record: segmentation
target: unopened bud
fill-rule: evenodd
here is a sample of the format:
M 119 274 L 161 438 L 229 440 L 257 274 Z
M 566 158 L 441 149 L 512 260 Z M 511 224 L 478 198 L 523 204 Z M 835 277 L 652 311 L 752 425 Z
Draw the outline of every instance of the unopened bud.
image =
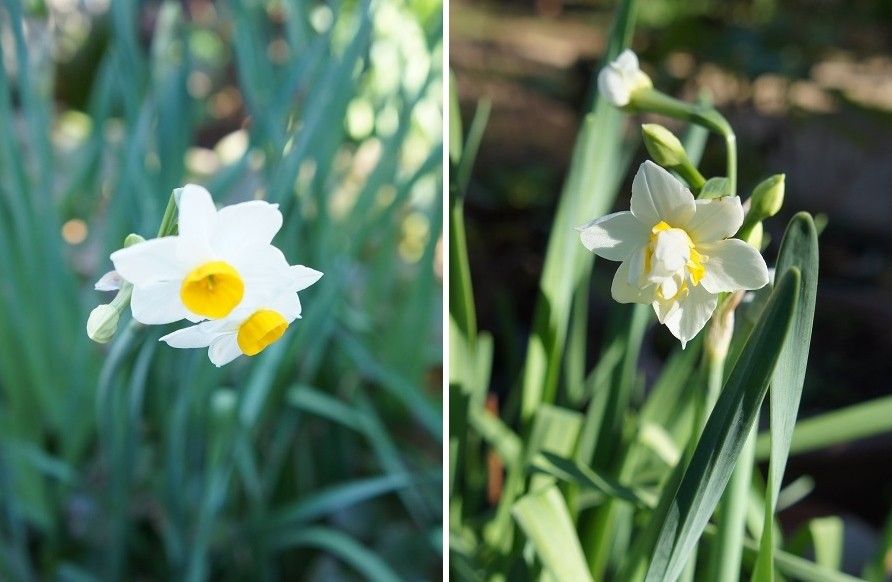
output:
M 673 168 L 684 164 L 687 160 L 687 156 L 683 146 L 679 139 L 668 129 L 658 124 L 651 123 L 642 125 L 642 133 L 645 146 L 653 161 L 659 165 L 668 168 Z
M 734 314 L 744 295 L 744 291 L 738 291 L 728 296 L 726 300 L 722 303 L 713 316 L 706 340 L 706 350 L 709 357 L 715 361 L 724 361 L 728 353 L 734 329 L 735 318 Z
M 102 304 L 93 309 L 89 316 L 86 328 L 88 337 L 95 342 L 103 344 L 109 342 L 114 336 L 117 330 L 120 314 L 120 310 L 110 304 Z
M 777 214 L 783 205 L 785 189 L 785 174 L 778 174 L 768 178 L 755 187 L 750 199 L 750 208 L 749 213 L 753 215 L 752 222 L 760 221 Z
M 753 226 L 748 228 L 745 232 L 741 230 L 740 238 L 758 251 L 762 251 L 762 247 L 764 232 L 764 228 L 762 222 L 756 222 Z
M 126 236 L 124 242 L 124 247 L 126 248 L 145 241 L 144 237 L 134 233 L 132 233 Z

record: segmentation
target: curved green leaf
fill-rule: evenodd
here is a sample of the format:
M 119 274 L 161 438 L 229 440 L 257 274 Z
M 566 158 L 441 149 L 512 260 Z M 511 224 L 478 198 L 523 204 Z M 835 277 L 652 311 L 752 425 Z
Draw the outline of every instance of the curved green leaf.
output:
M 672 581 L 678 578 L 723 493 L 767 391 L 769 381 L 789 329 L 798 301 L 800 276 L 797 268 L 791 267 L 780 279 L 767 306 L 735 365 L 709 418 L 679 485 L 674 491 L 667 489 L 653 519 L 659 533 L 646 578 L 648 582 Z
M 361 544 L 353 538 L 335 529 L 326 527 L 315 527 L 299 530 L 280 537 L 274 541 L 273 545 L 275 549 L 283 550 L 289 548 L 310 547 L 324 551 L 348 564 L 358 573 L 369 580 L 390 582 L 400 580 L 399 576 L 384 562 L 382 558 Z
M 812 218 L 805 212 L 796 215 L 789 223 L 783 239 L 776 267 L 777 276 L 782 276 L 792 269 L 798 269 L 801 275 L 801 282 L 796 310 L 790 332 L 781 352 L 771 380 L 770 407 L 771 447 L 765 501 L 765 522 L 767 526 L 763 528 L 760 555 L 753 573 L 753 581 L 768 582 L 773 580 L 772 556 L 774 546 L 772 521 L 785 467 L 789 454 L 805 376 L 812 330 L 817 290 L 818 266 L 818 243 L 816 230 Z
M 552 485 L 541 491 L 527 495 L 514 504 L 512 512 L 519 525 L 530 541 L 543 565 L 553 576 L 555 580 L 591 581 L 580 543 L 562 495 L 556 487 Z

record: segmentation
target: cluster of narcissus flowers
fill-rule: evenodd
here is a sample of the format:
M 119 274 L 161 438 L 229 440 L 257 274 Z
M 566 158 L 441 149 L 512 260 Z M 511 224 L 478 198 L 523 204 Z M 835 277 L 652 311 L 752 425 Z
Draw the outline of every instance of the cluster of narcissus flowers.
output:
M 719 293 L 761 288 L 769 282 L 768 269 L 760 253 L 743 240 L 732 238 L 743 224 L 744 214 L 739 196 L 728 196 L 706 200 L 695 200 L 690 190 L 669 172 L 647 160 L 639 168 L 632 185 L 631 210 L 607 215 L 579 228 L 584 246 L 603 258 L 621 262 L 613 280 L 611 294 L 617 302 L 651 304 L 658 318 L 684 346 L 704 327 L 716 308 Z
M 316 282 L 323 273 L 300 265 L 290 265 L 281 251 L 270 243 L 282 225 L 282 216 L 276 205 L 257 200 L 224 207 L 217 210 L 209 193 L 202 187 L 190 184 L 176 192 L 178 208 L 178 234 L 139 242 L 110 254 L 116 271 L 101 279 L 96 288 L 107 291 L 127 284 L 131 290 L 130 306 L 134 320 L 150 326 L 185 320 L 196 324 L 163 336 L 161 340 L 176 348 L 208 348 L 209 359 L 218 367 L 242 355 L 254 356 L 280 338 L 291 323 L 301 315 L 301 306 L 297 293 Z

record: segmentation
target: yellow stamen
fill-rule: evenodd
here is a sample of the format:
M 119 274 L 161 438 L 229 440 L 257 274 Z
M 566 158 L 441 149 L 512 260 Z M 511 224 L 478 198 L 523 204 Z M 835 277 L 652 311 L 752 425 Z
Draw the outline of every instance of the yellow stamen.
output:
M 661 221 L 655 225 L 652 229 L 652 234 L 655 235 L 661 232 L 672 229 L 672 227 L 664 221 Z
M 267 309 L 261 309 L 250 316 L 239 328 L 237 335 L 237 343 L 244 354 L 251 356 L 258 354 L 281 337 L 288 327 L 288 323 L 282 315 L 275 311 Z
M 690 254 L 689 260 L 687 262 L 687 266 L 691 281 L 694 286 L 698 285 L 699 283 L 705 275 L 706 270 L 704 264 L 707 258 L 695 249 L 693 243 L 691 243 Z
M 213 261 L 204 264 L 194 269 L 185 277 L 181 286 L 180 295 L 184 305 L 191 311 L 196 314 L 215 319 L 225 317 L 240 303 L 244 294 L 244 284 L 237 270 L 227 263 L 222 261 Z

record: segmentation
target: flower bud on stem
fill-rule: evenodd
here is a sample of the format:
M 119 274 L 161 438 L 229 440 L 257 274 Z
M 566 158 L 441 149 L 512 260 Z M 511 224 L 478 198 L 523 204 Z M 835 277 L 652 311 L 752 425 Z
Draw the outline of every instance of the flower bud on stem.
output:
M 642 124 L 642 133 L 645 146 L 653 161 L 665 168 L 677 172 L 695 192 L 700 190 L 707 181 L 690 160 L 687 155 L 681 142 L 672 132 L 657 123 Z
M 631 111 L 649 112 L 687 121 L 700 125 L 724 137 L 726 144 L 727 164 L 727 174 L 730 184 L 731 196 L 736 192 L 737 157 L 736 142 L 736 137 L 729 123 L 717 110 L 708 105 L 694 104 L 679 100 L 651 88 L 643 88 L 632 93 L 629 104 L 624 108 Z
M 776 174 L 763 181 L 754 188 L 749 200 L 749 208 L 740 231 L 744 232 L 755 224 L 775 215 L 779 212 L 783 204 L 785 192 L 785 174 Z

